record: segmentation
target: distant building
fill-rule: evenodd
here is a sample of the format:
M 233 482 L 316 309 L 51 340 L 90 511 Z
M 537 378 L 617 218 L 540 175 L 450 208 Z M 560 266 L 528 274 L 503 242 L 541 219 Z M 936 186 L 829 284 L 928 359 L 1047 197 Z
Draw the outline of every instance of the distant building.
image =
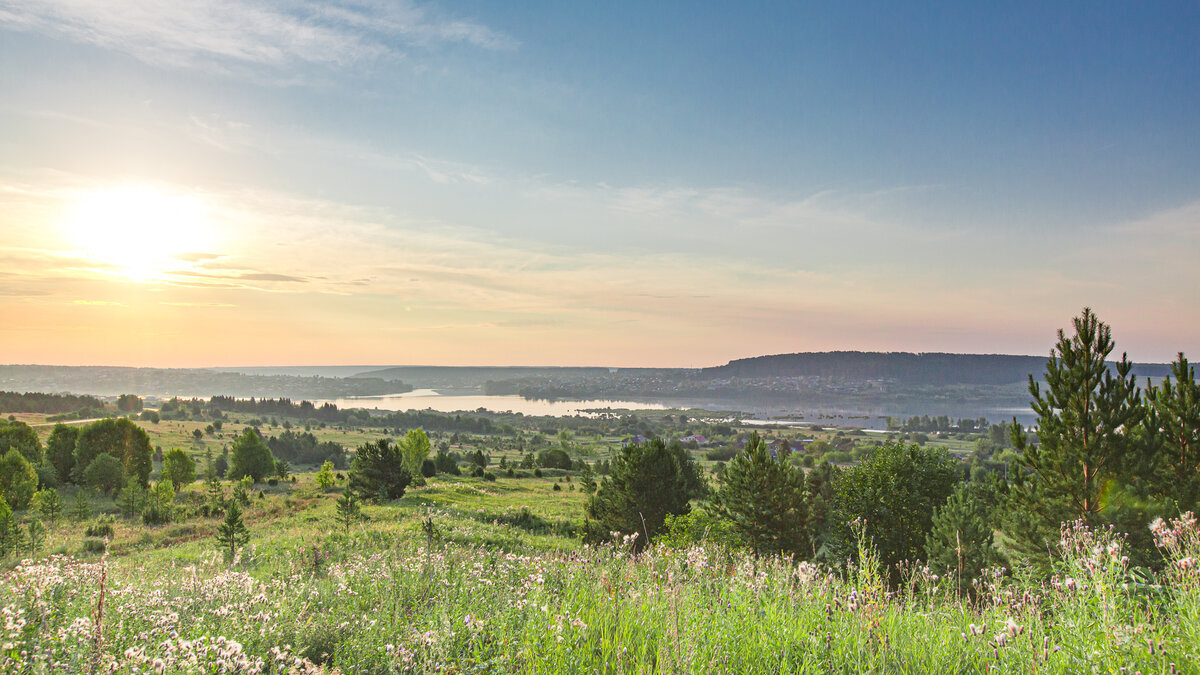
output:
M 680 439 L 680 443 L 687 443 L 694 442 L 701 446 L 705 446 L 709 443 L 708 439 L 704 435 L 695 434 Z
M 624 439 L 621 443 L 622 447 L 626 447 L 630 445 L 636 445 L 648 443 L 651 439 L 641 435 L 637 435 Z

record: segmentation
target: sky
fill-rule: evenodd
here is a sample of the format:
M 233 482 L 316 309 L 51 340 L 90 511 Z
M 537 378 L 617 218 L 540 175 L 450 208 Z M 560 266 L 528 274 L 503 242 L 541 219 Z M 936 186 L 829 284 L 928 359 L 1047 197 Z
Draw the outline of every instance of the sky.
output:
M 706 366 L 761 354 L 839 350 L 1044 354 L 1085 305 L 1111 326 L 1118 350 L 1143 363 L 1200 353 L 1200 6 L 1194 2 L 812 3 L 618 2 L 594 3 L 253 0 L 0 0 L 0 362 L 168 367 L 348 364 Z

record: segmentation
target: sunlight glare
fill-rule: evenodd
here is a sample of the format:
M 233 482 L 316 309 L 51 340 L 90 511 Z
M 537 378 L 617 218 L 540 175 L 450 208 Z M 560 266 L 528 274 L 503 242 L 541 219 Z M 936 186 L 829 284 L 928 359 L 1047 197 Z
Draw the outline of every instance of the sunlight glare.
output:
M 214 230 L 204 201 L 194 197 L 147 186 L 122 186 L 83 193 L 77 198 L 64 224 L 64 233 L 72 247 L 82 252 L 85 257 L 134 281 L 146 282 L 162 280 L 166 272 L 188 264 L 179 257 L 185 253 L 207 251 L 214 243 Z

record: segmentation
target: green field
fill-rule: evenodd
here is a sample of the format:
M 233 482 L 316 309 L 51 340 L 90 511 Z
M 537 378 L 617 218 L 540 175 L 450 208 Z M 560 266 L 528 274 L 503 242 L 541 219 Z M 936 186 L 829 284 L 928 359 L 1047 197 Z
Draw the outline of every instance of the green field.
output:
M 582 492 L 552 491 L 552 480 L 437 479 L 390 504 L 365 507 L 366 521 L 343 529 L 332 508 L 340 487 L 322 493 L 307 477 L 253 494 L 246 518 L 253 540 L 233 561 L 222 557 L 212 538 L 218 517 L 152 527 L 118 521 L 106 554 L 81 555 L 80 525 L 65 519 L 52 528 L 46 548 L 55 554 L 21 562 L 0 580 L 5 622 L 5 672 L 508 672 L 984 672 L 1078 672 L 1103 663 L 1102 671 L 1195 672 L 1200 654 L 1200 579 L 1185 574 L 1175 586 L 1134 589 L 1123 585 L 1120 555 L 1067 559 L 1061 572 L 1078 580 L 1076 585 L 991 576 L 973 604 L 957 599 L 953 579 L 936 579 L 925 569 L 912 569 L 902 586 L 889 592 L 869 565 L 843 573 L 775 557 L 763 559 L 705 544 L 683 549 L 656 547 L 635 556 L 619 542 L 586 549 L 566 533 L 581 519 Z M 197 484 L 178 497 L 183 504 L 201 490 Z

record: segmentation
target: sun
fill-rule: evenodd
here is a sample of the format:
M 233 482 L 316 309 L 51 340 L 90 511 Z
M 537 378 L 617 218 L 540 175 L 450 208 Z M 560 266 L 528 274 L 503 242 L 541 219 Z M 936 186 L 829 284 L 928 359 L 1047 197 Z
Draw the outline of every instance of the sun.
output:
M 161 281 L 166 273 L 187 263 L 179 257 L 186 253 L 205 251 L 213 245 L 214 233 L 208 207 L 202 199 L 156 187 L 138 185 L 114 187 L 81 193 L 75 200 L 64 222 L 64 233 L 70 246 L 97 263 L 98 268 L 116 273 L 135 281 L 146 282 Z

